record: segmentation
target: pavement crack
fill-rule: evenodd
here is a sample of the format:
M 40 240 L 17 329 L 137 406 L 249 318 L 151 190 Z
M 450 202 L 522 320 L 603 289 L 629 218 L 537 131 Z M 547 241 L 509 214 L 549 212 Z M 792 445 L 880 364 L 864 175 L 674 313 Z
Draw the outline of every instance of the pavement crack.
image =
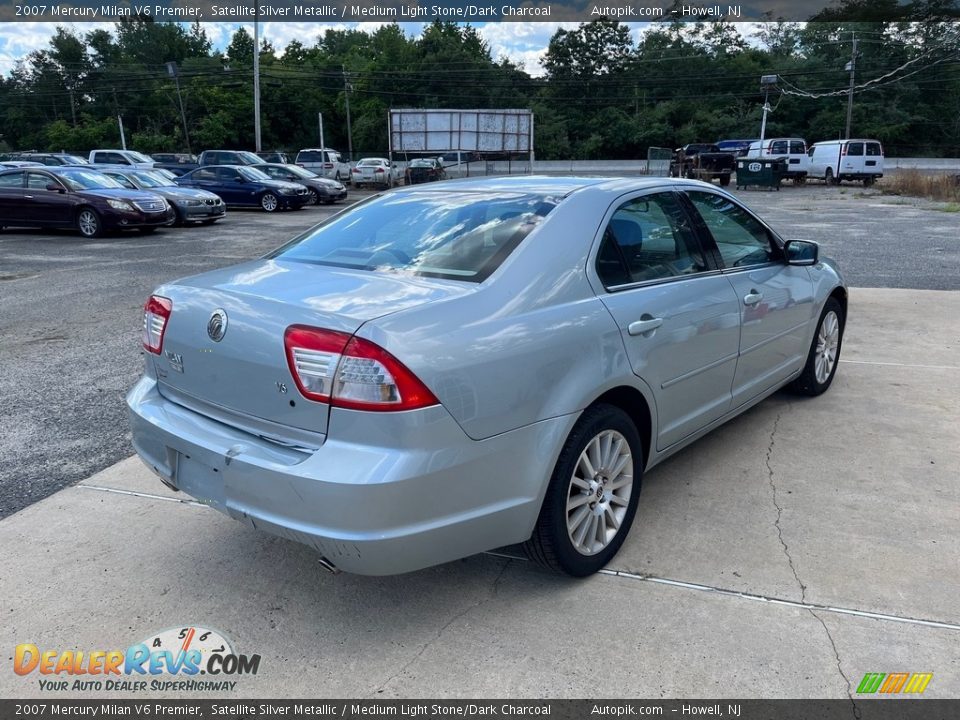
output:
M 774 523 L 783 552 L 788 562 L 791 571 L 800 589 L 800 603 L 806 603 L 805 591 L 806 587 L 800 579 L 788 546 L 784 539 L 781 523 L 783 509 L 778 500 L 778 493 L 775 481 L 775 472 L 772 465 L 772 456 L 776 441 L 776 434 L 783 414 L 781 410 L 774 421 L 770 435 L 769 442 L 765 457 L 765 463 L 768 473 L 768 480 L 772 493 L 772 499 L 776 512 L 776 519 Z
M 368 697 L 373 697 L 384 692 L 385 688 L 395 679 L 400 676 L 420 658 L 426 651 L 430 647 L 438 641 L 452 624 L 471 612 L 494 599 L 498 595 L 501 581 L 507 569 L 514 560 L 508 559 L 503 565 L 493 582 L 489 594 L 485 597 L 467 607 L 454 615 L 442 626 L 437 631 L 435 637 L 424 643 L 414 655 L 398 670 L 381 683 Z
M 836 661 L 838 670 L 847 687 L 847 693 L 851 703 L 854 717 L 856 720 L 860 720 L 861 716 L 861 712 L 855 700 L 851 681 L 842 668 L 841 660 L 833 637 L 828 627 L 822 618 L 811 609 L 807 611 L 820 623 L 824 630 L 831 645 Z

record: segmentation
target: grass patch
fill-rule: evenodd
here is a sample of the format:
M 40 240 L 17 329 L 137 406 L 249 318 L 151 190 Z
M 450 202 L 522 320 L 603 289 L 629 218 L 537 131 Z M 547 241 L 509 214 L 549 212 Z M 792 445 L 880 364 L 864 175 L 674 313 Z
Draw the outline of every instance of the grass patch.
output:
M 916 170 L 899 170 L 884 178 L 880 187 L 885 194 L 919 197 L 948 202 L 948 207 L 960 202 L 960 176 L 954 175 L 933 175 L 923 174 Z M 951 213 L 958 210 L 946 210 Z
M 956 213 L 960 212 L 960 202 L 950 202 L 943 206 L 939 207 L 932 208 L 938 211 L 952 213 Z

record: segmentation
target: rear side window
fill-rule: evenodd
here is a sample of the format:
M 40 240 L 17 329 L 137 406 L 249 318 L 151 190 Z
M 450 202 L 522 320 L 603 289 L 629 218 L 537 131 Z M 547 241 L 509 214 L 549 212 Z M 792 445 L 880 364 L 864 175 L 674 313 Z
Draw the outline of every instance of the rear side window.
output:
M 24 172 L 13 172 L 9 173 L 0 174 L 0 188 L 22 188 L 23 184 L 23 180 Z
M 771 152 L 775 154 L 786 154 L 788 150 L 788 145 L 787 141 L 782 140 L 773 142 L 771 146 Z
M 606 288 L 629 284 L 689 275 L 706 269 L 695 237 L 675 196 L 671 193 L 659 193 L 631 200 L 619 207 L 605 229 L 597 259 L 597 274 Z
M 214 170 L 207 168 L 201 168 L 196 171 L 189 176 L 195 180 L 216 180 L 216 174 Z
M 328 266 L 387 272 L 394 272 L 479 282 L 489 276 L 557 204 L 558 199 L 537 194 L 462 192 L 424 192 L 382 197 L 344 212 L 268 256 L 272 258 L 305 262 Z
M 847 153 L 848 156 L 864 156 L 864 143 L 860 142 L 853 142 L 849 143 L 848 142 Z
M 866 156 L 882 156 L 883 152 L 880 143 L 872 142 L 866 144 Z

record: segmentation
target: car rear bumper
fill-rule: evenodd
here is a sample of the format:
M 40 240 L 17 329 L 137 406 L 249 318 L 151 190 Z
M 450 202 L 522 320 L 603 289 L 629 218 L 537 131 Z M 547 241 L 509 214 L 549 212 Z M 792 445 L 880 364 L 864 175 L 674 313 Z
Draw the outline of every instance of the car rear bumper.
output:
M 143 461 L 167 483 L 247 525 L 314 547 L 333 566 L 356 574 L 385 575 L 411 571 L 524 540 L 531 534 L 557 454 L 576 417 L 569 416 L 547 420 L 481 441 L 470 440 L 442 406 L 401 413 L 373 414 L 333 408 L 329 425 L 336 434 L 314 450 L 297 449 L 270 442 L 200 415 L 162 397 L 154 380 L 147 375 L 127 395 L 134 446 Z

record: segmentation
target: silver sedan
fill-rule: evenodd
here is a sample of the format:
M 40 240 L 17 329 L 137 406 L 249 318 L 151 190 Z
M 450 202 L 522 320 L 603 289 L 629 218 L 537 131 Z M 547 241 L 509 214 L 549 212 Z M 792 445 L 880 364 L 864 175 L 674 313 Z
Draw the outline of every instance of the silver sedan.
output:
M 145 374 L 127 396 L 136 451 L 162 481 L 253 527 L 311 545 L 327 567 L 367 574 L 398 574 L 513 543 L 525 543 L 531 557 L 549 567 L 580 577 L 602 568 L 623 544 L 638 506 L 643 472 L 786 385 L 808 396 L 827 390 L 836 372 L 847 309 L 847 291 L 835 266 L 810 241 L 785 240 L 731 195 L 710 185 L 690 180 L 509 177 L 403 188 L 350 207 L 260 260 L 165 284 L 148 299 L 144 313 Z

